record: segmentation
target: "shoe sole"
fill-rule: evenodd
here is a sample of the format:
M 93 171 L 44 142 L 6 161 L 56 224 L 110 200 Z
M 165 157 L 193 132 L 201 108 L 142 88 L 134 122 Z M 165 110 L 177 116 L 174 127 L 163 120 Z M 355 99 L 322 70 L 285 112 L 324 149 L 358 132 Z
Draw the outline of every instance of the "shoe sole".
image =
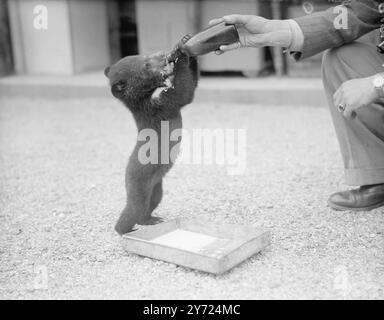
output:
M 328 200 L 328 204 L 332 209 L 340 211 L 353 211 L 357 212 L 362 211 L 370 211 L 377 208 L 384 206 L 384 201 L 381 202 L 377 204 L 367 207 L 359 208 L 355 208 L 347 207 L 336 205 L 332 203 Z

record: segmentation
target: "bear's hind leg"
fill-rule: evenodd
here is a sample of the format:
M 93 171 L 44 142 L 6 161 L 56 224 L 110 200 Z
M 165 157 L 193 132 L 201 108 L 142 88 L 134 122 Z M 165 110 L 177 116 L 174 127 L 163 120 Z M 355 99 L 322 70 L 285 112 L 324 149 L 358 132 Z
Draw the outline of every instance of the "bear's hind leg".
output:
M 149 225 L 150 224 L 155 224 L 159 223 L 163 221 L 163 219 L 159 217 L 155 217 L 151 216 L 152 213 L 157 207 L 161 201 L 163 195 L 162 180 L 153 186 L 150 202 L 150 203 L 148 211 L 146 215 L 146 220 L 143 224 Z
M 135 224 L 140 224 L 146 220 L 146 215 L 148 211 L 150 206 L 151 196 L 151 186 L 145 183 L 139 182 L 133 182 L 129 182 L 127 198 L 127 204 L 120 216 L 115 226 L 115 230 L 120 234 L 124 234 L 131 231 Z

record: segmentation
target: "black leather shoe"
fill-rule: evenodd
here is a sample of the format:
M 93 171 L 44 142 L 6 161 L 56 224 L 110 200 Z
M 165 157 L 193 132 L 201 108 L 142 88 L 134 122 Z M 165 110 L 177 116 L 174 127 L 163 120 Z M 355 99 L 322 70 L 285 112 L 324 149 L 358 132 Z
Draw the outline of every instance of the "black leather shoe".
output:
M 377 185 L 363 186 L 357 189 L 353 190 L 339 192 L 332 194 L 328 200 L 328 203 L 333 209 L 338 210 L 366 211 L 367 211 L 383 206 L 384 206 L 384 184 L 379 184 Z

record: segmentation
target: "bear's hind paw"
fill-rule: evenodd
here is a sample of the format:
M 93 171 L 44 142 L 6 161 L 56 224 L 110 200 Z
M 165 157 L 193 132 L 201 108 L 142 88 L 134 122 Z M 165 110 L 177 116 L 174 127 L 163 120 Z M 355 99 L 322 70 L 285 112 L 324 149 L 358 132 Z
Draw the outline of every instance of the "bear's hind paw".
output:
M 139 224 L 141 225 L 155 225 L 163 222 L 164 220 L 163 218 L 159 217 L 152 216 L 150 217 L 144 221 Z

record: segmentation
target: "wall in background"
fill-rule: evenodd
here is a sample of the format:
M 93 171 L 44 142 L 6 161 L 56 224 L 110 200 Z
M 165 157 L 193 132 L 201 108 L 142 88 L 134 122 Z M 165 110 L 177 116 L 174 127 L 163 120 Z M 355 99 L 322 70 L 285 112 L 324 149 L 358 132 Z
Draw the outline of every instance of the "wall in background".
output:
M 9 74 L 13 72 L 13 63 L 11 45 L 11 40 L 9 22 L 8 15 L 7 0 L 0 0 L 0 76 Z
M 86 71 L 99 70 L 109 64 L 108 30 L 106 4 L 104 0 L 37 0 L 13 0 L 8 1 L 12 43 L 15 63 L 15 69 L 17 73 L 67 75 Z M 33 9 L 38 5 L 44 5 L 48 10 L 48 29 L 36 29 L 33 22 L 36 16 Z

